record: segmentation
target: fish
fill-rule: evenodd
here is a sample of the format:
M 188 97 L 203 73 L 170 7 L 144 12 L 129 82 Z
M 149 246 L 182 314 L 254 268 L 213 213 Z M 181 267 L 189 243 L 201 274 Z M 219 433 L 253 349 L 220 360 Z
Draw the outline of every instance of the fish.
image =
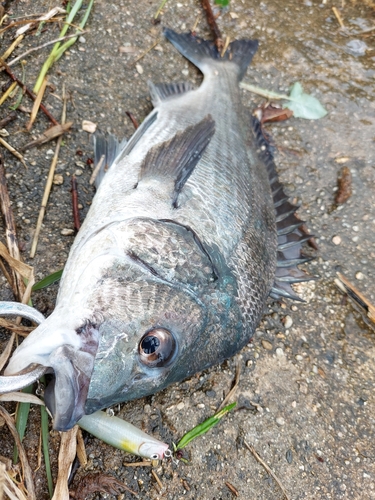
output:
M 296 214 L 297 207 L 290 202 L 278 177 L 274 160 L 259 123 L 243 106 L 239 85 L 258 48 L 257 40 L 246 39 L 233 41 L 222 55 L 214 44 L 191 33 L 181 34 L 165 27 L 164 34 L 177 50 L 203 73 L 203 83 L 196 89 L 189 82 L 148 84 L 154 108 L 127 142 L 99 133 L 95 139 L 95 157 L 104 163 L 96 179 L 97 190 L 86 218 L 74 241 L 62 276 L 55 308 L 51 315 L 32 332 L 15 351 L 0 382 L 0 392 L 4 392 L 13 375 L 40 376 L 40 366 L 53 376 L 45 391 L 45 401 L 53 417 L 53 428 L 63 431 L 69 429 L 82 418 L 109 406 L 150 395 L 232 356 L 248 343 L 261 319 L 268 297 L 300 300 L 290 285 L 309 279 L 298 266 L 310 259 L 303 254 L 302 244 L 310 238 Z

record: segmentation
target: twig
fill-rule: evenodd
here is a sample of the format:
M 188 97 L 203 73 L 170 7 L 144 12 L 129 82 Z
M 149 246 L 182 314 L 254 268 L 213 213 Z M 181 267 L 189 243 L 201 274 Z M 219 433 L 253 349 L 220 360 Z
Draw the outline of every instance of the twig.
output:
M 35 120 L 37 116 L 41 103 L 42 99 L 43 99 L 47 84 L 47 80 L 45 77 L 35 99 L 31 114 L 30 119 L 26 126 L 26 130 L 30 131 Z
M 73 215 L 74 227 L 77 233 L 79 231 L 80 227 L 80 221 L 78 205 L 78 195 L 76 177 L 74 174 L 71 179 L 71 185 L 72 205 Z
M 236 368 L 236 372 L 234 384 L 232 388 L 218 408 L 217 411 L 220 411 L 223 407 L 227 406 L 226 405 L 237 389 L 239 382 L 240 378 L 241 368 L 240 358 L 238 357 L 237 356 Z
M 163 489 L 163 485 L 159 477 L 156 472 L 152 469 L 151 472 L 160 488 Z
M 34 487 L 32 471 L 28 462 L 26 453 L 21 441 L 13 420 L 9 413 L 2 407 L 0 405 L 0 415 L 4 420 L 10 431 L 15 441 L 16 445 L 18 449 L 21 462 L 27 490 L 28 494 L 27 498 L 30 500 L 36 500 L 36 497 Z
M 19 35 L 16 39 L 4 53 L 0 56 L 4 61 L 10 56 L 13 51 L 22 41 L 24 37 L 24 35 Z
M 232 493 L 237 497 L 239 496 L 239 493 L 237 489 L 230 483 L 229 482 L 225 482 L 225 484 Z
M 342 274 L 338 272 L 337 275 L 339 279 L 335 279 L 335 283 L 342 292 L 347 294 L 350 299 L 354 301 L 370 320 L 375 324 L 375 307 L 350 281 Z
M 134 60 L 130 63 L 133 65 L 135 64 L 146 55 L 157 45 L 161 42 L 161 39 L 158 39 L 145 51 L 141 54 Z
M 23 165 L 27 168 L 27 166 L 24 160 L 24 157 L 14 148 L 7 142 L 3 139 L 0 136 L 0 144 L 3 146 L 18 159 L 20 160 Z
M 0 121 L 0 129 L 4 128 L 7 125 L 12 121 L 17 119 L 17 114 L 15 111 L 11 111 L 6 117 L 1 120 Z
M 8 64 L 6 64 L 0 57 L 0 66 L 4 67 L 6 72 L 10 77 L 12 80 L 17 82 L 20 87 L 24 89 L 26 93 L 32 100 L 36 100 L 36 95 L 19 79 L 17 78 L 11 70 Z M 57 126 L 58 122 L 43 104 L 42 105 L 41 103 L 40 108 L 46 115 L 53 124 Z
M 267 472 L 274 480 L 277 484 L 281 490 L 286 500 L 290 500 L 290 499 L 284 487 L 280 481 L 270 468 L 263 460 L 252 445 L 250 445 L 245 441 L 244 440 L 244 444 L 247 449 L 251 452 L 254 457 L 263 467 Z
M 75 34 L 72 34 L 64 36 L 45 43 L 39 46 L 30 49 L 8 62 L 8 67 L 12 66 L 21 59 L 25 58 L 28 55 L 33 52 L 37 51 L 46 47 L 53 44 L 64 41 L 66 40 L 77 36 L 76 32 Z M 85 31 L 80 32 L 80 36 L 88 32 L 87 30 Z
M 126 115 L 129 117 L 132 122 L 133 125 L 136 131 L 138 129 L 139 125 L 136 119 L 132 113 L 128 111 L 125 111 Z
M 124 462 L 123 465 L 127 467 L 137 467 L 152 466 L 152 461 L 141 461 L 143 462 L 138 462 L 128 463 Z
M 17 85 L 17 82 L 13 82 L 9 87 L 3 94 L 0 99 L 0 107 L 10 95 L 13 91 Z
M 94 169 L 90 178 L 89 183 L 91 185 L 94 183 L 97 176 L 102 166 L 105 159 L 105 155 L 102 155 Z
M 221 32 L 216 22 L 209 0 L 202 0 L 202 6 L 206 13 L 207 21 L 213 33 L 214 37 L 214 42 L 216 46 L 220 53 L 222 50 L 224 45 Z
M 38 240 L 39 235 L 47 204 L 52 184 L 59 153 L 62 141 L 62 136 L 59 136 L 57 142 L 54 156 L 52 160 L 46 184 L 43 196 L 40 210 L 31 249 L 30 256 L 32 258 L 35 256 Z M 66 116 L 66 101 L 65 88 L 63 85 L 63 107 L 61 121 L 62 124 L 65 124 Z
M 9 253 L 14 259 L 20 260 L 20 255 L 16 233 L 16 228 L 13 213 L 11 207 L 4 166 L 2 155 L 0 153 L 0 207 L 4 222 L 6 239 Z M 17 300 L 21 301 L 25 290 L 25 286 L 20 274 L 12 268 L 12 272 L 11 273 L 13 278 L 14 284 L 13 292 Z
M 336 18 L 339 23 L 341 28 L 345 29 L 345 26 L 341 16 L 340 13 L 336 7 L 332 7 L 332 10 Z

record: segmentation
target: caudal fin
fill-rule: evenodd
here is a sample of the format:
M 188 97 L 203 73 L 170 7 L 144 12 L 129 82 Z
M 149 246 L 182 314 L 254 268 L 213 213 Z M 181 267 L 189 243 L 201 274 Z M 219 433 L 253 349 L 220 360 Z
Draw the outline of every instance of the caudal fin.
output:
M 210 64 L 210 60 L 214 60 L 218 62 L 230 62 L 235 63 L 238 67 L 238 77 L 240 81 L 243 77 L 258 47 L 258 41 L 246 39 L 233 41 L 228 47 L 223 57 L 212 40 L 208 41 L 201 38 L 190 33 L 179 34 L 168 28 L 164 28 L 164 34 L 169 41 L 173 44 L 180 53 L 200 69 L 205 74 Z

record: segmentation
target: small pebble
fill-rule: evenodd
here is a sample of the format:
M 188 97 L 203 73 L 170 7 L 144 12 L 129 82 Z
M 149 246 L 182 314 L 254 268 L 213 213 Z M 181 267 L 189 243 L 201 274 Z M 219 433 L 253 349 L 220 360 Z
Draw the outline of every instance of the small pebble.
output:
M 353 226 L 352 228 L 354 232 L 358 232 L 359 230 L 359 226 L 355 226 L 357 225 Z
M 178 411 L 179 410 L 182 410 L 185 406 L 184 402 L 179 402 L 181 403 L 178 403 L 176 407 Z
M 293 453 L 291 449 L 289 449 L 286 453 L 286 459 L 289 464 L 292 463 L 293 459 Z
M 336 235 L 334 237 L 333 235 L 332 241 L 334 245 L 340 245 L 342 241 L 340 236 Z
M 144 71 L 142 66 L 140 64 L 136 64 L 136 69 L 139 74 L 143 74 Z
M 62 175 L 60 174 L 55 174 L 53 180 L 53 184 L 56 185 L 62 185 L 64 181 L 64 179 Z
M 81 176 L 83 172 L 81 169 L 76 169 L 75 174 L 77 176 Z
M 61 236 L 62 235 L 65 236 L 69 236 L 74 234 L 74 229 L 71 229 L 65 228 L 60 231 Z
M 302 361 L 303 360 L 303 356 L 298 354 L 298 355 L 295 356 L 295 359 L 298 361 Z
M 360 281 L 364 279 L 365 277 L 365 275 L 361 272 L 357 272 L 355 276 L 357 280 L 361 280 Z
M 83 120 L 82 123 L 82 130 L 90 133 L 94 133 L 96 131 L 97 125 L 97 124 L 87 120 Z
M 280 426 L 286 425 L 285 424 L 285 419 L 282 417 L 277 417 L 276 420 L 276 424 Z
M 284 357 L 285 355 L 285 354 L 282 348 L 278 347 L 276 350 L 276 356 L 280 358 Z
M 197 403 L 197 408 L 203 409 L 204 407 L 205 409 L 205 404 L 201 403 L 199 403 L 198 405 Z
M 306 383 L 300 383 L 299 386 L 299 391 L 303 394 L 307 394 L 308 392 L 308 387 Z
M 264 348 L 268 350 L 272 350 L 273 347 L 272 343 L 264 339 L 261 341 L 263 348 Z
M 293 322 L 293 320 L 291 316 L 287 315 L 286 317 L 285 315 L 284 321 L 284 325 L 286 329 L 288 329 L 292 326 Z

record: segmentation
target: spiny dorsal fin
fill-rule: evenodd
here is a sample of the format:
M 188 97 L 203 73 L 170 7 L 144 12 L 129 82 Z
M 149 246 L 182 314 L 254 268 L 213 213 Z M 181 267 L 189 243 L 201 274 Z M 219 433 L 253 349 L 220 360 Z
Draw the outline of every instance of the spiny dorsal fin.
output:
M 98 188 L 106 172 L 111 166 L 121 150 L 125 148 L 127 142 L 126 139 L 120 142 L 117 137 L 110 133 L 106 134 L 98 131 L 93 135 L 94 151 L 94 165 L 97 166 L 99 162 L 101 162 L 101 166 L 95 180 L 95 187 Z
M 285 193 L 283 187 L 279 180 L 270 146 L 264 137 L 261 129 L 260 122 L 253 116 L 252 121 L 253 130 L 259 157 L 265 163 L 268 172 L 275 210 L 278 241 L 277 258 L 277 265 L 274 283 L 270 293 L 271 298 L 278 299 L 284 297 L 295 300 L 302 301 L 293 291 L 291 284 L 317 279 L 298 269 L 298 265 L 308 261 L 311 258 L 305 256 L 302 251 L 302 244 L 313 236 L 304 231 L 303 226 L 304 222 L 299 219 L 295 214 L 298 207 L 289 202 L 289 198 Z
M 139 182 L 145 179 L 149 178 L 163 179 L 167 180 L 174 179 L 174 190 L 172 203 L 175 208 L 177 207 L 177 198 L 183 187 L 201 158 L 215 131 L 215 123 L 211 115 L 207 115 L 203 120 L 196 124 L 188 127 L 184 130 L 176 133 L 172 139 L 156 145 L 150 149 L 142 163 L 140 173 Z
M 155 107 L 159 105 L 163 101 L 171 97 L 183 94 L 189 91 L 194 90 L 194 86 L 189 82 L 165 83 L 155 84 L 148 80 L 148 85 L 151 97 L 152 102 Z

